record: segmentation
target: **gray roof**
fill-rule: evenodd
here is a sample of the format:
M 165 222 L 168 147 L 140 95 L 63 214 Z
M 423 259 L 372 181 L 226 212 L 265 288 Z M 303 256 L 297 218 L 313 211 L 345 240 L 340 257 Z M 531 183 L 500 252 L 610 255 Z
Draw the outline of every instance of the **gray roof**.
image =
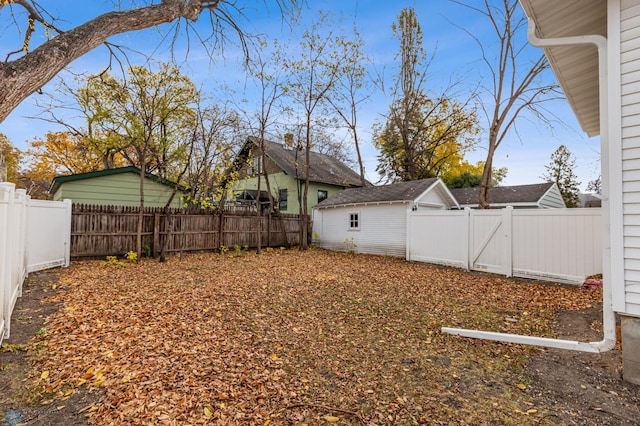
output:
M 362 186 L 360 175 L 339 160 L 331 156 L 311 151 L 310 154 L 310 167 L 309 180 L 313 182 L 317 182 L 346 187 L 358 187 Z M 264 145 L 266 155 L 272 160 L 287 174 L 295 178 L 302 180 L 306 178 L 305 169 L 305 155 L 304 150 L 287 147 L 283 144 L 265 140 Z M 249 137 L 245 147 L 251 144 L 258 144 L 257 138 Z
M 555 183 L 550 182 L 544 183 L 512 186 L 494 187 L 489 190 L 489 204 L 495 204 L 528 203 L 536 204 L 547 192 Z M 460 205 L 477 205 L 479 202 L 479 186 L 472 188 L 461 188 L 451 189 L 450 191 L 457 200 Z
M 432 186 L 439 179 L 435 178 L 430 178 L 414 181 L 404 182 L 381 186 L 374 186 L 346 189 L 335 194 L 326 199 L 317 205 L 318 208 L 327 207 L 350 204 L 361 204 L 373 202 L 389 202 L 410 201 L 414 200 Z

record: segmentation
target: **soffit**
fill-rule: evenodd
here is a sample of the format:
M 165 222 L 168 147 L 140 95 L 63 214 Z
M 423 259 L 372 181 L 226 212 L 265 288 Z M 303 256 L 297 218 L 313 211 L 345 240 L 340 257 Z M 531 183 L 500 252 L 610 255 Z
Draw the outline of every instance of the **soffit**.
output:
M 583 130 L 590 136 L 599 135 L 599 107 L 598 62 L 597 49 L 592 45 L 573 45 L 553 47 L 544 49 L 553 71 Z M 528 17 L 535 22 L 539 39 L 587 35 L 607 35 L 607 5 L 605 0 L 519 0 Z

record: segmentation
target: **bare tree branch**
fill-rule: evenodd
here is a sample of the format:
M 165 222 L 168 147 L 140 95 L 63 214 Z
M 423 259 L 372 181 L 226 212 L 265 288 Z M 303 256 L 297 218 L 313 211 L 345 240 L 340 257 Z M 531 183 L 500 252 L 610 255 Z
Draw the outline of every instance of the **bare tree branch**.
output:
M 188 22 L 196 22 L 203 12 L 210 12 L 211 34 L 212 40 L 224 40 L 226 29 L 230 29 L 238 36 L 246 55 L 246 35 L 236 20 L 240 11 L 234 0 L 162 0 L 161 2 L 127 10 L 118 10 L 106 13 L 67 31 L 63 31 L 55 26 L 35 0 L 7 0 L 14 20 L 18 11 L 13 11 L 13 7 L 20 7 L 26 12 L 27 26 L 21 51 L 25 52 L 23 56 L 11 61 L 8 60 L 21 50 L 17 50 L 7 55 L 5 61 L 0 63 L 0 122 L 4 120 L 13 109 L 27 97 L 38 90 L 69 64 L 76 59 L 106 42 L 109 37 L 119 34 L 153 27 L 158 25 L 183 19 Z M 31 51 L 29 47 L 35 21 L 57 34 L 48 34 L 51 38 Z M 277 3 L 283 13 L 295 10 L 301 0 L 278 0 Z

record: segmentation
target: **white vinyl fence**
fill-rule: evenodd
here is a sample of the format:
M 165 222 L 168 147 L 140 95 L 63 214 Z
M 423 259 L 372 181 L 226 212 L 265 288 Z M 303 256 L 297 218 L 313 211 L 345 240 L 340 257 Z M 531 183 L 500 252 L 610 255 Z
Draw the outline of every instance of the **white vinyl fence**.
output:
M 17 298 L 21 296 L 23 283 L 29 272 L 60 266 L 69 266 L 71 210 L 71 200 L 58 202 L 37 200 L 31 200 L 24 190 L 16 190 L 12 183 L 0 183 L 0 341 L 9 337 L 11 317 Z
M 407 221 L 407 260 L 456 266 L 471 270 L 483 271 L 511 276 L 542 279 L 571 283 L 580 283 L 588 276 L 602 272 L 602 243 L 601 212 L 600 208 L 576 209 L 516 209 L 509 208 L 492 210 L 432 211 L 410 212 Z

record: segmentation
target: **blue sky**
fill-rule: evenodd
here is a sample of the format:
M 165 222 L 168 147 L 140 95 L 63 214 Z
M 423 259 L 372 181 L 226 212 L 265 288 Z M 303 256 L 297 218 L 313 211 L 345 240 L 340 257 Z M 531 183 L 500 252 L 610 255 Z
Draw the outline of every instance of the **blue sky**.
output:
M 321 10 L 344 15 L 343 22 L 347 30 L 353 26 L 354 19 L 365 44 L 365 50 L 378 70 L 385 69 L 385 75 L 391 77 L 397 64 L 394 58 L 399 46 L 390 28 L 402 8 L 413 7 L 420 21 L 424 36 L 423 44 L 429 55 L 435 51 L 435 57 L 429 69 L 428 80 L 436 92 L 445 88 L 452 81 L 461 81 L 460 92 L 470 89 L 489 76 L 484 70 L 477 44 L 456 25 L 464 27 L 481 39 L 489 40 L 490 29 L 484 17 L 448 0 L 404 1 L 393 2 L 374 0 L 347 1 L 343 0 L 312 0 L 303 12 L 302 27 L 317 15 L 317 11 Z M 515 185 L 540 182 L 552 152 L 561 144 L 566 145 L 576 158 L 576 173 L 583 189 L 599 175 L 599 138 L 588 138 L 580 129 L 568 104 L 563 101 L 552 104 L 553 112 L 566 124 L 549 129 L 537 122 L 524 120 L 518 127 L 518 134 L 514 133 L 500 146 L 494 158 L 494 166 L 509 168 L 504 185 Z M 235 45 L 227 45 L 225 51 L 213 63 L 196 42 L 192 42 L 188 58 L 182 65 L 183 72 L 205 90 L 215 82 L 216 87 L 225 84 L 241 92 L 245 84 L 242 68 L 239 63 L 240 52 Z M 39 95 L 33 95 L 25 101 L 0 124 L 0 132 L 5 133 L 17 148 L 26 149 L 26 141 L 43 136 L 49 130 L 63 130 L 48 123 L 28 118 L 38 113 L 35 103 Z M 372 181 L 378 180 L 375 170 L 377 153 L 371 140 L 371 125 L 386 112 L 389 101 L 378 91 L 359 113 L 360 137 L 365 141 L 362 148 L 367 176 Z M 67 20 L 59 26 L 70 28 L 107 10 L 110 2 L 75 0 L 58 1 L 45 0 L 40 3 L 50 8 L 51 13 Z M 275 6 L 271 6 L 270 11 L 246 9 L 246 19 L 239 21 L 248 31 L 283 40 L 289 36 L 289 29 L 282 22 Z M 154 52 L 154 59 L 160 61 L 169 59 L 167 46 L 155 50 L 162 35 L 156 28 L 117 36 L 112 41 L 146 52 Z M 68 70 L 77 73 L 94 73 L 100 71 L 107 63 L 106 49 L 100 48 L 72 63 Z M 6 29 L 6 11 L 0 14 L 0 51 L 4 53 L 16 48 L 12 32 Z M 485 137 L 482 133 L 477 151 L 466 156 L 472 162 L 485 159 Z M 45 87 L 45 92 L 55 91 L 55 82 Z M 62 78 L 70 79 L 71 73 L 61 73 Z M 533 55 L 538 50 L 531 47 Z M 491 49 L 492 45 L 487 43 L 486 48 Z M 549 79 L 555 78 L 549 71 Z

